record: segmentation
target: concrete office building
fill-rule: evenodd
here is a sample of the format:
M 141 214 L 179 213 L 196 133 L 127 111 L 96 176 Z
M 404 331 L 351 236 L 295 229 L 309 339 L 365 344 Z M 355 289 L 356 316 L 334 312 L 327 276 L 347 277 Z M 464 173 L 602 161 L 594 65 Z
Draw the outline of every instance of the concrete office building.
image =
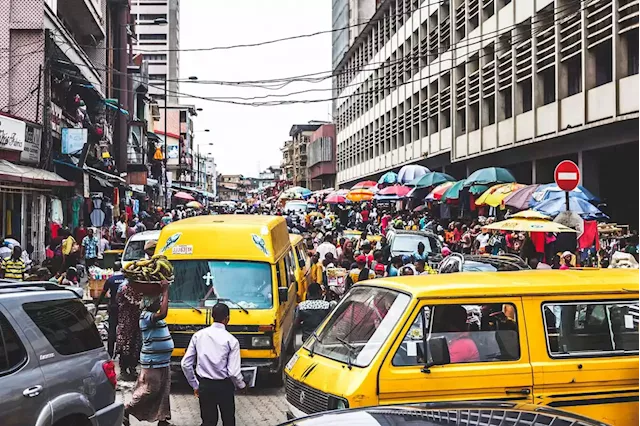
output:
M 141 53 L 149 63 L 149 94 L 158 99 L 163 99 L 164 95 L 163 87 L 165 78 L 168 78 L 168 100 L 170 104 L 177 104 L 177 94 L 179 87 L 177 80 L 179 76 L 179 14 L 180 0 L 131 0 L 131 9 L 132 21 L 135 21 L 135 38 L 133 46 L 134 54 Z
M 583 184 L 608 203 L 607 212 L 618 221 L 637 223 L 638 195 L 638 0 L 453 0 L 449 1 L 385 0 L 334 69 L 334 91 L 339 97 L 334 104 L 337 138 L 338 183 L 345 186 L 412 163 L 420 163 L 432 169 L 445 170 L 459 179 L 482 166 L 503 166 L 512 170 L 519 182 L 528 183 L 553 181 L 553 169 L 560 159 L 574 159 L 582 170 Z

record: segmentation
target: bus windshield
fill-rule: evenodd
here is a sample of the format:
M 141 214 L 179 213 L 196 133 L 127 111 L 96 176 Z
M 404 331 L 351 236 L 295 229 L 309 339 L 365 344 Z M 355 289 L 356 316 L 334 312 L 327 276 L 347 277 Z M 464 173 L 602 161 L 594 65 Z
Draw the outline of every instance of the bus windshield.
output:
M 246 309 L 270 309 L 273 305 L 272 273 L 270 264 L 265 262 L 233 261 L 189 260 L 173 261 L 175 281 L 170 287 L 170 307 L 186 307 L 191 306 L 210 307 L 216 304 L 219 298 L 232 300 L 230 308 L 236 303 Z

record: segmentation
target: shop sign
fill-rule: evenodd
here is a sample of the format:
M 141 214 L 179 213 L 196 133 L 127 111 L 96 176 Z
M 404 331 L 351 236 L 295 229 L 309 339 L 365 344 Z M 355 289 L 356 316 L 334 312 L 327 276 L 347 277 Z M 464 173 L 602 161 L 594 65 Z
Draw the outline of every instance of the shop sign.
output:
M 0 116 L 0 149 L 16 151 L 23 151 L 25 139 L 26 123 L 23 121 L 4 116 Z
M 76 154 L 82 151 L 84 145 L 87 141 L 88 137 L 88 129 L 62 128 L 62 154 Z
M 40 160 L 42 129 L 33 125 L 27 123 L 26 128 L 24 145 L 24 149 L 20 156 L 20 161 L 24 163 L 34 164 L 38 164 Z
M 169 159 L 178 159 L 179 155 L 179 151 L 178 146 L 177 144 L 169 144 L 167 148 L 168 152 L 167 157 Z
M 51 115 L 50 119 L 51 123 L 51 130 L 59 139 L 61 132 L 63 120 L 63 113 L 62 108 L 54 103 L 50 103 L 50 111 Z

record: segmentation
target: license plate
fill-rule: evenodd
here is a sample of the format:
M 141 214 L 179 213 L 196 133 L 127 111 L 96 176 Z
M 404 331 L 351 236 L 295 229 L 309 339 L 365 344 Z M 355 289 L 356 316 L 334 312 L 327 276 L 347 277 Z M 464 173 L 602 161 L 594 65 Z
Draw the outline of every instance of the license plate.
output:
M 243 377 L 243 379 L 247 387 L 255 387 L 257 372 L 257 367 L 244 367 L 242 368 L 241 369 L 241 373 Z
M 296 352 L 287 363 L 285 367 L 286 372 L 287 371 L 291 371 L 295 364 L 299 358 L 298 354 Z

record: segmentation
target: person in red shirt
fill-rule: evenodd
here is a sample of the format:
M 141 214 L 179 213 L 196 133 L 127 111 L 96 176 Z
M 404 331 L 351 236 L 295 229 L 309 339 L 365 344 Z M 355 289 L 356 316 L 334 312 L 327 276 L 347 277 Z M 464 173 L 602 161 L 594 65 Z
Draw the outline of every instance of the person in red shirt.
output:
M 368 224 L 369 220 L 369 210 L 365 207 L 361 212 L 362 219 L 364 224 Z
M 445 311 L 443 317 L 448 324 L 447 329 L 448 333 L 446 333 L 451 364 L 460 363 L 479 362 L 480 358 L 478 349 L 475 343 L 471 338 L 468 330 L 467 319 L 467 312 L 465 308 L 460 305 L 448 305 L 444 307 Z

